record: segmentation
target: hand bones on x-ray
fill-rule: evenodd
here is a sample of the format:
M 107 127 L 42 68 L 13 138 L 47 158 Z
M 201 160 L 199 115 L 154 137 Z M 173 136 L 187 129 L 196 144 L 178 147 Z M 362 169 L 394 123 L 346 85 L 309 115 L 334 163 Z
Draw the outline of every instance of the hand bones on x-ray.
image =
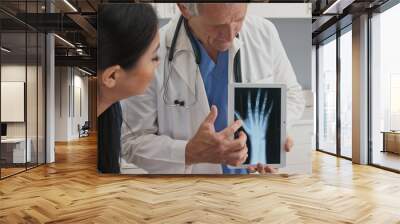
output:
M 269 118 L 273 105 L 272 101 L 269 107 L 266 111 L 268 97 L 266 92 L 261 107 L 261 112 L 260 109 L 261 91 L 262 90 L 258 89 L 256 99 L 255 106 L 253 111 L 251 100 L 251 93 L 248 93 L 247 98 L 247 116 L 243 120 L 239 113 L 235 111 L 235 116 L 239 119 L 243 121 L 243 127 L 247 134 L 249 134 L 251 147 L 250 151 L 251 153 L 250 164 L 258 164 L 256 163 L 266 164 L 267 161 L 266 156 L 266 137 L 268 126 Z

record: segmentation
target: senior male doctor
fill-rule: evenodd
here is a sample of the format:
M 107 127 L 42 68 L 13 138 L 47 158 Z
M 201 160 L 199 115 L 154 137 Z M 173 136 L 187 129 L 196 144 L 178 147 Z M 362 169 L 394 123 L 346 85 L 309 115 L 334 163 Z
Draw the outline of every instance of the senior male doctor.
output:
M 237 139 L 230 138 L 241 125 L 240 120 L 228 125 L 227 119 L 228 85 L 233 82 L 252 83 L 276 83 L 285 84 L 287 88 L 287 99 L 288 123 L 301 116 L 304 106 L 303 96 L 292 67 L 285 52 L 276 29 L 273 24 L 264 18 L 247 15 L 247 3 L 216 3 L 212 4 L 190 3 L 178 3 L 181 14 L 173 19 L 160 30 L 160 65 L 151 85 L 144 95 L 132 97 L 122 102 L 124 121 L 122 127 L 122 159 L 139 167 L 152 174 L 204 174 L 243 173 L 243 170 L 231 170 L 226 165 L 239 165 L 247 159 L 246 136 L 242 131 Z M 271 167 L 258 163 L 258 167 L 250 167 L 263 173 L 272 171 Z M 293 144 L 289 137 L 286 142 L 286 150 L 289 151 Z

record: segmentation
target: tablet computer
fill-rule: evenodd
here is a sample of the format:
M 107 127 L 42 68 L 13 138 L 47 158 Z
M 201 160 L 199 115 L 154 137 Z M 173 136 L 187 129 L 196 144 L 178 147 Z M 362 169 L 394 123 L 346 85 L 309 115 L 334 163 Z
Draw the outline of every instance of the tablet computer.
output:
M 242 126 L 238 131 L 244 131 L 247 136 L 248 158 L 241 167 L 243 168 L 249 165 L 255 165 L 259 163 L 263 164 L 267 164 L 277 168 L 284 167 L 286 163 L 286 152 L 284 146 L 286 138 L 286 87 L 282 84 L 254 84 L 234 83 L 229 85 L 228 96 L 228 122 L 229 124 L 238 119 L 242 120 Z

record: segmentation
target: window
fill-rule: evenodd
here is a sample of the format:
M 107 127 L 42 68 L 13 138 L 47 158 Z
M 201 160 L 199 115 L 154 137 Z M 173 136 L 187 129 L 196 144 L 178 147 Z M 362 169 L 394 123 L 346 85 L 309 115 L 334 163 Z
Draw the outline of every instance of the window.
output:
M 352 158 L 352 26 L 350 25 L 340 31 L 340 36 L 333 35 L 319 45 L 318 52 L 318 106 L 317 110 L 318 120 L 318 149 L 322 151 L 338 155 L 347 158 Z M 341 123 L 338 125 L 338 120 Z
M 400 131 L 400 65 L 399 61 L 400 55 L 400 31 L 397 27 L 400 20 L 400 4 L 399 4 L 379 14 L 375 14 L 371 19 L 371 56 L 372 64 L 371 79 L 370 118 L 371 122 L 370 129 L 372 145 L 370 158 L 373 164 L 397 170 L 400 170 L 400 133 L 395 131 Z
M 337 80 L 336 67 L 336 35 L 331 38 L 325 43 L 319 46 L 318 51 L 318 61 L 319 65 L 318 74 L 318 89 L 319 93 L 318 98 L 318 116 L 319 120 L 318 125 L 318 147 L 320 150 L 332 153 L 336 153 L 337 144 L 336 137 L 336 84 Z
M 340 148 L 341 156 L 352 158 L 352 38 L 351 25 L 349 27 L 345 29 L 340 37 L 340 119 L 341 123 L 340 126 L 341 144 Z
M 400 102 L 399 98 L 400 94 L 400 73 L 396 73 L 394 74 L 390 74 L 390 130 L 400 130 Z
M 45 60 L 46 56 L 45 51 L 45 34 L 29 26 L 7 14 L 0 12 L 2 23 L 0 23 L 0 45 L 1 49 L 0 66 L 0 82 L 1 98 L 6 100 L 2 100 L 0 107 L 0 111 L 2 115 L 1 122 L 3 128 L 0 149 L 0 178 L 4 178 L 37 166 L 41 164 L 45 163 Z M 22 2 L 22 1 L 18 3 L 21 13 L 36 13 L 43 12 L 41 7 L 46 2 L 40 1 Z M 1 2 L 0 6 L 7 6 L 13 2 Z

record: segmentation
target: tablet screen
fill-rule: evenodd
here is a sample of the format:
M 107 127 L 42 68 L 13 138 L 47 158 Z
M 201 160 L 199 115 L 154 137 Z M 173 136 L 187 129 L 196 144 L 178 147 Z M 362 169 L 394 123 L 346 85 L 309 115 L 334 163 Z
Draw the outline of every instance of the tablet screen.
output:
M 234 114 L 235 120 L 240 119 L 243 121 L 243 125 L 241 129 L 247 134 L 248 157 L 244 165 L 261 163 L 264 164 L 280 164 L 281 160 L 282 138 L 281 134 L 282 120 L 282 88 L 244 87 L 237 87 L 234 88 Z

